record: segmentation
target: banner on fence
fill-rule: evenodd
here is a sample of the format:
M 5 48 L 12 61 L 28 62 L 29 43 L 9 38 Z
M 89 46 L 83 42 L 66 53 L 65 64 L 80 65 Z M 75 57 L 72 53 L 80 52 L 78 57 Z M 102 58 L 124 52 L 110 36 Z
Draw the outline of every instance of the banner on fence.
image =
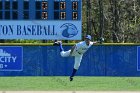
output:
M 23 57 L 23 51 L 22 47 L 18 46 L 0 46 L 0 71 L 22 71 L 23 67 L 23 61 L 22 63 L 23 59 L 22 61 Z

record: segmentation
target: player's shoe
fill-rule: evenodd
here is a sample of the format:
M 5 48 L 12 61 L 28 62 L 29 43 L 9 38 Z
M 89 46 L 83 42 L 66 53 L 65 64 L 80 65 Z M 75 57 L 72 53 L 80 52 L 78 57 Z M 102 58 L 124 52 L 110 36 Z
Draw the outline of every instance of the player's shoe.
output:
M 73 81 L 73 77 L 68 78 L 71 80 L 69 81 Z
M 54 46 L 58 46 L 61 45 L 57 42 L 54 42 L 53 45 Z
M 52 44 L 55 46 L 60 46 L 60 43 L 62 46 L 62 42 L 60 41 L 56 41 Z
M 62 45 L 62 41 L 58 41 L 59 45 Z

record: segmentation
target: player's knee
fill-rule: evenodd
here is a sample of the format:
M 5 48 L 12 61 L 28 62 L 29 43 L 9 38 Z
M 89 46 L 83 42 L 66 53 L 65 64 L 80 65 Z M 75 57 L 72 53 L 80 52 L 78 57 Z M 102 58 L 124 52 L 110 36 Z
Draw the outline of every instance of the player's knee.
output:
M 65 52 L 63 51 L 61 53 L 60 51 L 60 55 L 63 57 L 66 57 Z
M 60 55 L 63 57 L 64 57 L 64 55 L 63 51 L 59 53 L 61 54 Z
M 60 51 L 60 55 L 63 57 L 68 57 L 70 55 L 68 51 L 64 52 L 66 51 L 62 51 L 61 53 Z

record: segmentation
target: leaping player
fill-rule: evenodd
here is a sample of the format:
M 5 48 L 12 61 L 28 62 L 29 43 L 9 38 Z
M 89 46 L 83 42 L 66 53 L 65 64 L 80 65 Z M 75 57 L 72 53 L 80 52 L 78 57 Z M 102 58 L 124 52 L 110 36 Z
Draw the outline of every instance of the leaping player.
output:
M 73 78 L 80 65 L 82 58 L 83 54 L 94 44 L 105 40 L 103 39 L 102 37 L 100 41 L 92 42 L 91 40 L 91 36 L 89 35 L 88 34 L 85 38 L 85 40 L 80 42 L 73 46 L 70 50 L 66 51 L 65 52 L 62 46 L 62 42 L 59 43 L 60 49 L 60 53 L 62 57 L 74 56 L 75 57 L 75 61 L 73 71 L 69 79 L 71 80 L 69 81 L 73 81 Z

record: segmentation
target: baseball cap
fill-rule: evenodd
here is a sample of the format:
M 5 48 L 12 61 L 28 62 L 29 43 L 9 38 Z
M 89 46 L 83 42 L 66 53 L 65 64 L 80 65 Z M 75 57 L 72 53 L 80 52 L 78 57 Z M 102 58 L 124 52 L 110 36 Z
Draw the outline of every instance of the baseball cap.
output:
M 86 37 L 84 38 L 91 40 L 91 36 L 90 35 L 86 35 Z

